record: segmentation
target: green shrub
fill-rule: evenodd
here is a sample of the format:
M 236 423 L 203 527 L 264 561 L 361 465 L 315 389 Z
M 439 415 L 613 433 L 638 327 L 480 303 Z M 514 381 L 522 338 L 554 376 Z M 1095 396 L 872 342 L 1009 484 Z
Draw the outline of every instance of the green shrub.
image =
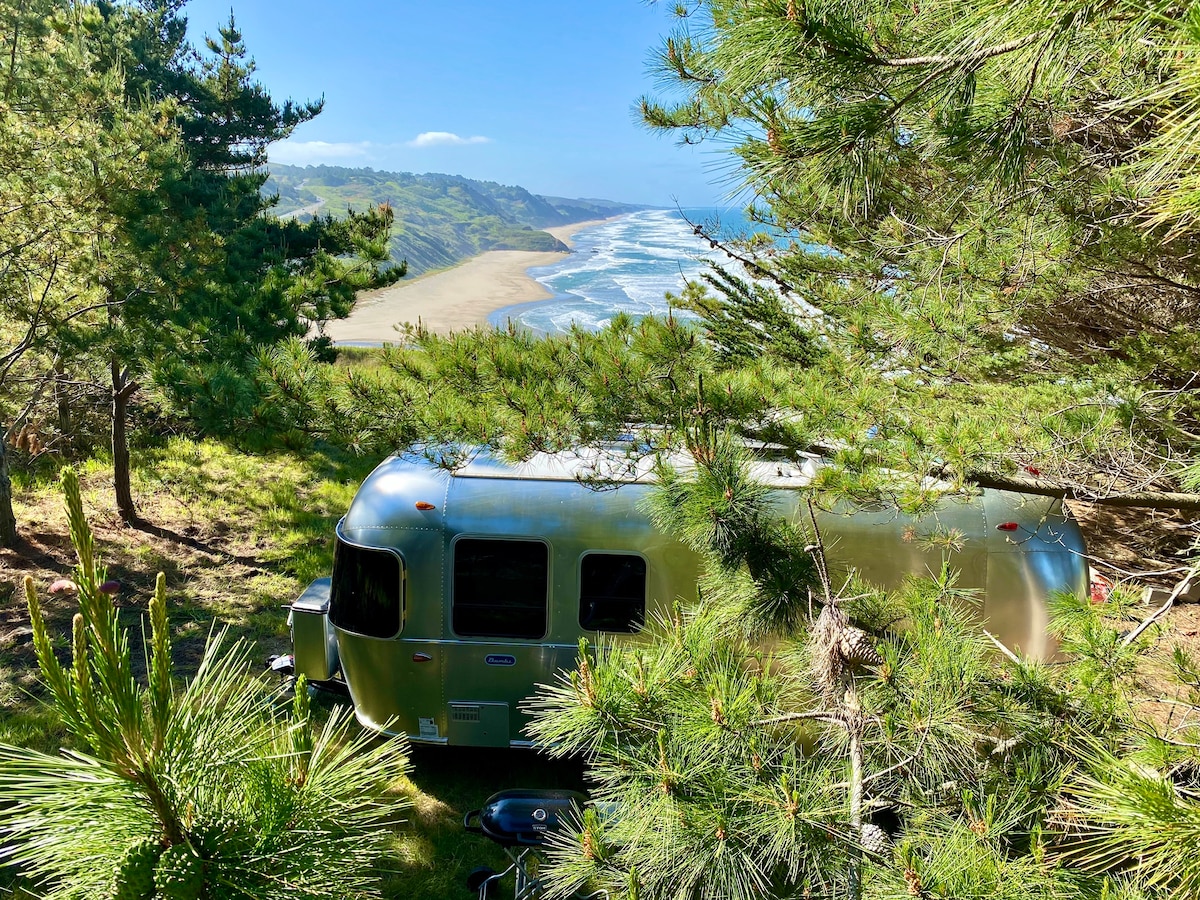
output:
M 78 563 L 73 577 L 80 607 L 73 619 L 71 666 L 58 662 L 31 578 L 25 584 L 39 665 L 54 708 L 77 747 L 53 756 L 18 747 L 0 746 L 0 789 L 8 801 L 0 810 L 0 832 L 9 858 L 50 898 L 293 898 L 377 897 L 378 864 L 400 805 L 388 793 L 408 769 L 403 741 L 382 741 L 358 731 L 349 710 L 335 711 L 319 730 L 313 728 L 304 679 L 298 683 L 291 715 L 279 711 L 274 694 L 251 676 L 250 648 L 218 631 L 209 640 L 196 675 L 179 689 L 174 683 L 164 577 L 160 574 L 151 604 L 146 684 L 134 677 L 128 636 L 103 588 L 105 580 L 83 512 L 76 475 L 67 469 L 62 479 Z

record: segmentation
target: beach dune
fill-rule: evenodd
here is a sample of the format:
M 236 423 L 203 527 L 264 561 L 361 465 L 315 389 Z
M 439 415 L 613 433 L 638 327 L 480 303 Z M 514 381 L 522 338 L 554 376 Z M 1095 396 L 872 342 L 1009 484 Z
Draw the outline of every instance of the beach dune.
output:
M 403 324 L 422 325 L 431 332 L 442 334 L 486 324 L 489 313 L 507 306 L 552 298 L 551 293 L 525 273 L 528 268 L 555 263 L 564 257 L 564 252 L 488 251 L 450 269 L 401 281 L 386 288 L 360 294 L 355 309 L 348 318 L 327 322 L 324 332 L 337 344 L 366 346 L 400 341 Z M 569 246 L 575 232 L 605 220 L 596 220 L 544 229 Z

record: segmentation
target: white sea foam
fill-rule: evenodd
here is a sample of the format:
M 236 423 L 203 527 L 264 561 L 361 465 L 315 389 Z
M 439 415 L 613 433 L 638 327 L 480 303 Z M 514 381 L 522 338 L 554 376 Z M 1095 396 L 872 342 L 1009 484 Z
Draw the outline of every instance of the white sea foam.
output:
M 665 294 L 668 292 L 677 293 L 682 287 L 683 278 L 669 275 L 661 276 L 627 275 L 613 274 L 613 280 L 632 301 L 653 305 L 660 304 L 666 308 Z
M 574 236 L 575 252 L 558 264 L 529 270 L 531 275 L 555 295 L 554 299 L 499 311 L 491 319 L 497 325 L 510 318 L 529 328 L 548 333 L 568 331 L 573 325 L 593 331 L 604 327 L 619 310 L 635 316 L 666 314 L 669 307 L 664 294 L 681 292 L 686 280 L 697 276 L 717 255 L 677 211 L 648 209 L 579 232 Z M 696 222 L 710 217 L 714 210 L 689 211 L 688 218 Z M 722 218 L 727 221 L 731 216 L 723 211 Z

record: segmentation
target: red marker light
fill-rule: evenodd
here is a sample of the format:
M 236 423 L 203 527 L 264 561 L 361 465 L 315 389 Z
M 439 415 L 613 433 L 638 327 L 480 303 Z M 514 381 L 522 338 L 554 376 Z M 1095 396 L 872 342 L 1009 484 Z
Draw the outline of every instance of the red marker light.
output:
M 413 654 L 412 659 L 413 663 L 420 663 L 432 661 L 432 657 L 429 654 L 417 652 Z
M 1019 524 L 1015 522 L 1006 522 L 996 526 L 997 530 L 1006 531 L 1014 531 L 1019 528 Z
M 435 505 L 424 501 L 417 501 L 415 504 L 416 509 L 424 511 L 432 510 L 436 509 Z

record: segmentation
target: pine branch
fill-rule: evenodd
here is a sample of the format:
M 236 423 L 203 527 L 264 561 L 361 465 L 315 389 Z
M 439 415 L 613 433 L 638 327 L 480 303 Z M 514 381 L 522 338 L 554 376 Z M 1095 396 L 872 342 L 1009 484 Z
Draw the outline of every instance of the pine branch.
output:
M 970 53 L 964 56 L 954 56 L 942 54 L 923 56 L 891 59 L 883 57 L 876 57 L 870 61 L 878 65 L 899 68 L 907 67 L 944 66 L 949 69 L 970 67 L 992 58 L 1018 50 L 1030 45 L 1048 32 L 1039 31 L 1028 35 Z
M 50 290 L 53 283 L 60 263 L 59 259 L 55 257 L 50 271 L 44 278 L 44 288 L 29 319 L 29 326 L 25 334 L 15 347 L 0 359 L 0 383 L 3 383 L 8 373 L 17 360 L 31 347 L 36 337 L 38 329 L 42 323 L 42 313 L 45 307 Z
M 864 792 L 864 759 L 861 708 L 852 675 L 843 701 L 847 716 L 848 754 L 850 764 L 849 807 L 849 821 L 851 833 L 851 845 L 847 879 L 849 900 L 859 900 L 862 892 L 862 863 L 860 843 L 861 839 Z
M 160 572 L 156 579 L 155 592 L 150 603 L 151 637 L 152 654 L 149 669 L 149 707 L 152 730 L 152 754 L 159 754 L 163 750 L 169 725 L 172 706 L 172 694 L 171 673 L 172 669 L 171 642 L 166 610 L 166 595 L 165 574 Z
M 692 222 L 681 210 L 677 210 L 686 223 L 691 226 L 694 234 L 707 241 L 712 249 L 717 249 L 729 258 L 743 265 L 750 271 L 772 282 L 786 295 L 798 292 L 796 287 L 756 258 L 737 251 L 728 244 L 712 234 L 700 223 Z
M 1106 493 L 1097 489 L 1077 484 L 976 470 L 963 473 L 963 479 L 982 487 L 1089 502 L 1104 506 L 1173 510 L 1200 510 L 1200 493 L 1191 493 L 1164 491 L 1139 491 L 1123 493 Z
M 1074 482 L 1005 474 L 1000 472 L 974 469 L 963 472 L 961 476 L 964 481 L 981 487 L 1092 503 L 1103 506 L 1168 510 L 1200 510 L 1200 493 L 1146 490 L 1123 492 L 1106 491 Z M 843 448 L 820 442 L 807 442 L 795 450 L 813 453 L 828 457 L 837 455 Z M 930 469 L 928 476 L 937 479 L 953 479 L 957 474 L 947 466 Z
M 993 634 L 987 629 L 983 627 L 982 632 L 1000 652 L 1013 662 L 1018 664 L 1022 661 L 1017 654 L 1005 645 Z
M 752 721 L 751 725 L 756 727 L 810 720 L 820 721 L 844 727 L 844 722 L 841 717 L 827 710 L 812 710 L 814 711 L 788 713 Z
M 1121 647 L 1128 647 L 1148 628 L 1171 608 L 1178 597 L 1187 590 L 1198 573 L 1197 569 L 1193 566 L 1184 578 L 1179 581 L 1165 602 L 1156 610 L 1148 616 L 1122 640 Z
M 27 575 L 24 579 L 25 594 L 32 627 L 35 650 L 42 676 L 50 688 L 59 711 L 70 724 L 76 723 L 79 719 L 78 707 L 75 701 L 69 678 L 64 668 L 55 656 L 49 632 L 46 626 L 32 577 Z

